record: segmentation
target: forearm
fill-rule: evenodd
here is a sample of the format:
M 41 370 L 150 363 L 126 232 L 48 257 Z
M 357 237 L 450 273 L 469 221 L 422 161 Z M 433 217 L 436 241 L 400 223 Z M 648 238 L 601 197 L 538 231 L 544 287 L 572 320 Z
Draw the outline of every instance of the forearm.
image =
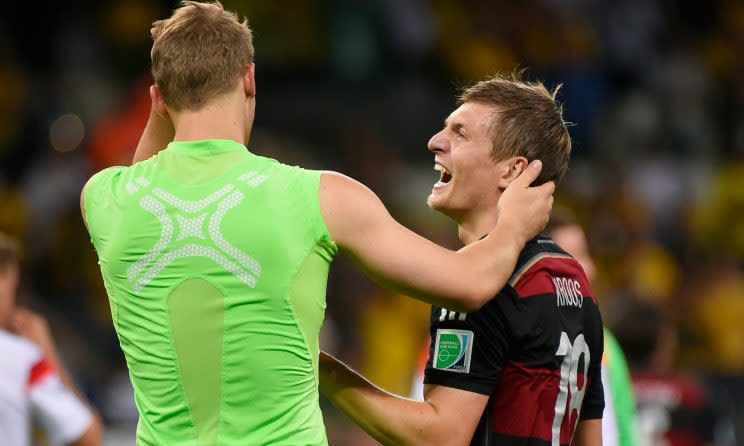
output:
M 320 390 L 328 398 L 354 422 L 375 439 L 384 445 L 406 445 L 431 444 L 436 435 L 433 431 L 436 424 L 437 414 L 433 406 L 425 402 L 414 401 L 388 393 L 372 384 L 331 356 L 321 352 L 320 357 Z
M 448 250 L 416 235 L 401 225 L 393 230 L 400 233 L 391 235 L 382 231 L 376 232 L 366 241 L 369 255 L 352 254 L 365 271 L 379 283 L 400 293 L 440 307 L 459 312 L 472 312 L 479 309 L 497 294 L 506 285 L 514 270 L 519 254 L 523 248 L 523 242 L 506 228 L 497 226 L 486 239 L 469 245 L 456 252 Z
M 169 120 L 159 115 L 153 106 L 146 126 L 140 139 L 133 158 L 132 164 L 148 159 L 156 154 L 163 149 L 173 140 L 174 134 L 173 126 Z

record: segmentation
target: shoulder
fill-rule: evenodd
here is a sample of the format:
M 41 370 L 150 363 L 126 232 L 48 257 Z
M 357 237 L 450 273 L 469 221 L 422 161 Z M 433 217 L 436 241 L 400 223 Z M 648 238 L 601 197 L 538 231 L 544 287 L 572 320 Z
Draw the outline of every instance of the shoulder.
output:
M 338 207 L 342 214 L 352 214 L 354 213 L 345 211 L 366 211 L 379 209 L 384 206 L 382 202 L 372 190 L 360 182 L 350 177 L 340 173 L 332 171 L 318 171 L 320 178 L 319 191 L 321 202 L 327 203 L 331 207 Z
M 579 293 L 583 296 L 589 296 L 594 298 L 589 282 L 580 264 L 549 237 L 540 235 L 526 244 L 518 259 L 515 270 L 508 283 L 522 297 L 533 295 L 560 292 L 565 289 L 570 294 Z
M 130 168 L 122 166 L 114 166 L 102 170 L 93 175 L 86 183 L 83 188 L 81 194 L 81 200 L 85 201 L 86 195 L 98 193 L 99 189 L 105 188 L 107 184 L 111 184 L 113 179 L 120 176 Z
M 301 166 L 286 164 L 280 161 L 270 158 L 257 155 L 253 155 L 252 169 L 255 168 L 255 172 L 249 172 L 249 174 L 256 174 L 253 180 L 262 181 L 268 179 L 276 185 L 282 185 L 291 189 L 293 187 L 309 188 L 317 194 L 321 177 L 322 171 L 305 168 Z
M 95 206 L 102 196 L 110 196 L 105 192 L 110 190 L 113 179 L 121 175 L 128 168 L 121 166 L 116 166 L 104 169 L 93 175 L 86 183 L 81 191 L 80 198 L 80 207 L 84 222 L 88 223 L 88 215 L 91 207 Z
M 113 166 L 104 169 L 98 172 L 91 177 L 86 184 L 86 187 L 93 185 L 106 180 L 107 179 L 113 178 L 121 175 L 128 170 L 132 169 L 132 167 L 122 166 Z

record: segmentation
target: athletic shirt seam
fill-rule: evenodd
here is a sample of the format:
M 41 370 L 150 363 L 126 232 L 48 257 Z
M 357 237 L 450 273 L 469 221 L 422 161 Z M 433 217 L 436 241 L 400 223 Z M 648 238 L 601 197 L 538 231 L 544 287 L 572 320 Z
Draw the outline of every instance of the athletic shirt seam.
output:
M 309 246 L 302 258 L 302 261 L 298 263 L 290 276 L 289 288 L 284 296 L 295 324 L 304 342 L 304 349 L 307 353 L 312 372 L 313 380 L 316 390 L 319 385 L 319 381 L 313 360 L 313 354 L 309 350 L 309 346 L 308 337 L 303 328 L 292 301 L 291 296 L 293 286 L 299 272 L 315 249 L 321 245 L 324 236 L 329 234 L 325 227 L 318 228 L 317 221 L 312 224 L 313 229 L 315 242 Z M 322 216 L 319 210 L 319 197 L 318 193 L 320 181 L 320 174 L 317 177 L 317 186 L 312 189 L 315 193 L 315 205 L 311 205 L 314 212 L 322 223 Z M 303 174 L 307 173 L 304 169 L 297 167 L 298 174 L 296 181 L 301 182 Z M 324 314 L 321 320 L 321 327 L 325 316 L 325 305 L 323 309 Z M 324 297 L 324 305 L 325 303 L 325 295 Z
M 319 384 L 319 380 L 317 379 L 313 362 L 312 352 L 309 351 L 309 344 L 307 335 L 304 330 L 291 300 L 291 291 L 298 273 L 314 250 L 314 248 L 319 244 L 316 242 L 315 244 L 311 245 L 303 257 L 303 261 L 300 262 L 290 277 L 289 288 L 285 294 L 285 300 L 290 310 L 294 323 L 304 342 L 303 348 L 307 354 L 313 373 L 312 373 L 316 388 Z
M 189 415 L 191 427 L 194 433 L 193 438 L 198 439 L 199 437 L 195 422 L 183 383 L 183 377 L 179 363 L 178 355 L 173 337 L 173 327 L 168 306 L 169 299 L 173 291 L 184 282 L 193 278 L 194 277 L 186 277 L 181 281 L 169 288 L 167 294 L 165 294 L 166 298 L 162 300 L 163 310 L 165 314 L 168 326 L 168 339 L 170 348 L 174 359 L 173 364 L 178 377 L 177 384 L 183 397 L 184 402 Z

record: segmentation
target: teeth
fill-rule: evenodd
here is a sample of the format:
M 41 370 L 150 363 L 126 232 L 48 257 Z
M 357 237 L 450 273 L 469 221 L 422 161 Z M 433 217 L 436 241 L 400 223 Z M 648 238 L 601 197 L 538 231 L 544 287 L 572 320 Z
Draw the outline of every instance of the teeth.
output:
M 439 164 L 435 164 L 434 169 L 442 173 L 450 174 L 448 173 L 450 173 L 446 167 Z

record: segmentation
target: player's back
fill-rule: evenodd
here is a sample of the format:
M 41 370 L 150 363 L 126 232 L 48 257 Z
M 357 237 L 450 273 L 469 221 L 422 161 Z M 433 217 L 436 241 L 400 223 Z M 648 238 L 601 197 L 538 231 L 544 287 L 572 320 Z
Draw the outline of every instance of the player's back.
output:
M 527 243 L 520 256 L 514 273 L 507 286 L 492 300 L 476 313 L 464 314 L 434 308 L 432 316 L 432 342 L 430 363 L 426 372 L 426 382 L 490 395 L 489 403 L 472 441 L 472 445 L 569 445 L 579 419 L 601 419 L 603 406 L 600 364 L 603 347 L 602 323 L 596 301 L 580 264 L 547 237 L 541 236 Z M 453 348 L 462 354 L 452 355 Z
M 130 167 L 109 169 L 94 176 L 87 186 L 85 201 L 86 220 L 98 255 L 117 333 L 129 367 L 140 417 L 137 444 L 252 444 L 326 444 L 317 391 L 317 339 L 325 308 L 325 290 L 328 266 L 336 251 L 320 214 L 318 196 L 320 173 L 287 166 L 252 154 L 235 141 L 210 140 L 172 143 L 153 158 Z

